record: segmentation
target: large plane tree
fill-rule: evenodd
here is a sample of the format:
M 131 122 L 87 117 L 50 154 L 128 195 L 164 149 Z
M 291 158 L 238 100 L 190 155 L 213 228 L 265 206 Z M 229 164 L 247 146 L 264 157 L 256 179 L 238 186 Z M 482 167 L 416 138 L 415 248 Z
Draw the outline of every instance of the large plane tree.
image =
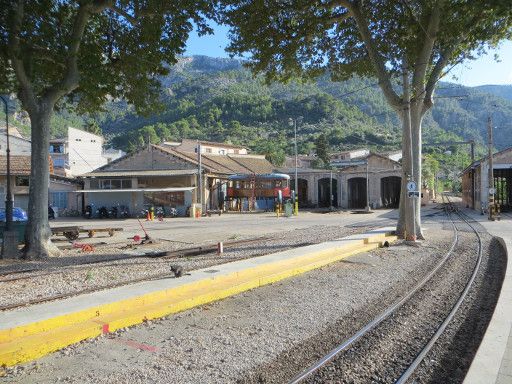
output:
M 407 180 L 413 180 L 421 187 L 422 120 L 426 112 L 432 108 L 436 83 L 455 65 L 476 56 L 511 35 L 512 11 L 510 0 L 257 0 L 223 0 L 223 13 L 227 24 L 231 26 L 229 51 L 238 55 L 248 55 L 249 65 L 255 73 L 264 73 L 268 80 L 286 81 L 298 77 L 314 77 L 327 71 L 334 80 L 344 80 L 353 75 L 375 77 L 388 103 L 397 112 L 402 124 L 403 172 L 399 219 L 396 232 L 408 239 L 422 238 L 419 199 L 408 199 L 404 193 Z
M 176 62 L 177 55 L 183 53 L 186 41 L 195 24 L 200 34 L 211 32 L 205 20 L 213 15 L 211 1 L 195 0 L 167 1 L 149 0 L 5 0 L 0 8 L 0 93 L 15 94 L 30 117 L 32 146 L 29 191 L 28 221 L 24 254 L 27 259 L 44 258 L 59 252 L 49 239 L 51 234 L 47 218 L 49 163 L 48 153 L 50 134 L 50 120 L 55 109 L 65 102 L 70 102 L 81 110 L 97 110 L 108 99 L 122 98 L 135 105 L 139 111 L 151 108 L 158 104 L 159 84 L 158 77 L 167 73 L 169 66 Z

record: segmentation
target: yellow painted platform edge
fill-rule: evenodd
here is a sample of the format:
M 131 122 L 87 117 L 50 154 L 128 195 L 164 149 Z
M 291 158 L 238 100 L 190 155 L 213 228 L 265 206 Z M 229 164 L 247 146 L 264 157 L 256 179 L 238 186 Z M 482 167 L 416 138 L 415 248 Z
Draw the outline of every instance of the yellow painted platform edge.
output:
M 36 332 L 39 323 L 33 323 L 28 325 L 33 333 L 27 336 L 26 329 L 16 333 L 18 327 L 11 329 L 10 340 L 0 343 L 0 365 L 12 365 L 32 360 L 69 345 L 88 338 L 95 337 L 103 333 L 102 324 L 108 321 L 109 331 L 141 323 L 146 320 L 160 317 L 175 313 L 224 298 L 235 294 L 278 281 L 321 267 L 354 254 L 365 252 L 380 246 L 383 241 L 372 241 L 368 244 L 339 253 L 339 249 L 328 251 L 315 252 L 314 256 L 308 255 L 298 258 L 288 259 L 255 267 L 243 272 L 254 274 L 260 273 L 272 266 L 279 264 L 296 264 L 299 259 L 305 260 L 319 257 L 322 259 L 299 266 L 295 266 L 276 274 L 261 276 L 255 276 L 250 280 L 226 288 L 197 295 L 166 306 L 162 301 L 162 291 L 152 293 L 144 295 L 144 301 L 139 298 L 126 299 L 137 306 L 131 314 L 126 313 L 126 300 L 120 301 L 118 306 L 117 317 L 115 312 L 109 313 L 103 320 L 101 315 L 79 321 L 78 313 L 74 313 L 47 320 L 54 321 L 54 327 Z M 53 333 L 54 338 L 41 343 L 41 336 L 45 333 Z M 384 236 L 378 235 L 370 240 L 387 238 L 388 241 L 393 241 L 397 238 L 390 235 Z M 92 309 L 80 312 L 81 315 L 93 313 L 95 316 L 98 312 L 96 307 Z M 199 289 L 198 284 L 191 290 L 190 284 L 185 286 L 190 292 Z M 235 273 L 241 279 L 240 271 L 223 277 L 232 278 Z M 152 302 L 159 304 L 157 309 L 150 310 Z M 207 279 L 206 283 L 210 284 L 221 279 Z M 170 289 L 176 294 L 180 287 Z M 163 297 L 169 296 L 169 291 Z M 58 332 L 59 326 L 63 332 Z M 13 351 L 14 343 L 17 347 Z
M 165 299 L 169 295 L 177 296 L 175 295 L 185 294 L 192 289 L 196 289 L 202 286 L 209 286 L 214 279 L 231 278 L 235 275 L 239 280 L 245 276 L 250 276 L 255 273 L 274 268 L 280 264 L 284 267 L 292 260 L 293 263 L 302 262 L 306 259 L 319 256 L 324 257 L 333 252 L 347 252 L 354 248 L 359 249 L 367 240 L 360 239 L 348 244 L 322 251 L 315 252 L 291 259 L 286 259 L 253 267 L 240 272 L 220 277 L 213 277 L 210 279 L 205 279 L 169 289 L 153 292 L 123 300 L 98 306 L 36 322 L 0 331 L 0 344 L 8 342 L 12 340 L 47 331 L 77 322 L 82 322 L 89 319 L 97 319 L 102 316 L 121 311 L 128 307 L 140 306 L 144 306 L 153 302 Z M 371 236 L 371 241 L 385 237 L 381 234 Z

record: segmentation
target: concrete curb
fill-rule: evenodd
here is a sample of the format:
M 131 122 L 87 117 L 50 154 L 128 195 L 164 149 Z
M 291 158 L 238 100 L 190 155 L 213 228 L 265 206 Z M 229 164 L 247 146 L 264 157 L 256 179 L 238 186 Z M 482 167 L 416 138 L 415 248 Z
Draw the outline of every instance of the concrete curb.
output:
M 171 288 L 158 290 L 117 301 L 107 302 L 100 305 L 93 305 L 82 310 L 75 310 L 55 316 L 56 312 L 51 311 L 54 317 L 50 315 L 31 322 L 24 318 L 20 322 L 20 317 L 28 317 L 15 312 L 0 317 L 5 326 L 0 325 L 0 365 L 9 366 L 36 359 L 49 353 L 85 339 L 94 337 L 152 319 L 161 317 L 225 298 L 248 290 L 275 282 L 319 268 L 352 255 L 381 247 L 385 241 L 391 242 L 396 240 L 396 236 L 387 231 L 373 231 L 363 236 L 351 236 L 345 239 L 301 248 L 300 256 L 293 256 L 286 251 L 276 254 L 257 257 L 245 262 L 248 268 L 230 272 L 210 277 L 202 270 L 192 272 L 200 277 L 195 279 L 172 281 Z M 105 296 L 110 296 L 110 291 L 101 291 L 101 302 L 105 302 Z M 234 262 L 222 265 L 235 264 L 240 262 Z M 128 286 L 124 291 L 131 291 Z
M 486 332 L 464 380 L 463 384 L 483 384 L 496 383 L 501 376 L 500 371 L 501 364 L 507 348 L 507 342 L 509 338 L 512 325 L 512 262 L 511 253 L 512 247 L 501 237 L 495 236 L 502 245 L 506 253 L 507 260 L 507 264 L 505 276 L 496 307 Z

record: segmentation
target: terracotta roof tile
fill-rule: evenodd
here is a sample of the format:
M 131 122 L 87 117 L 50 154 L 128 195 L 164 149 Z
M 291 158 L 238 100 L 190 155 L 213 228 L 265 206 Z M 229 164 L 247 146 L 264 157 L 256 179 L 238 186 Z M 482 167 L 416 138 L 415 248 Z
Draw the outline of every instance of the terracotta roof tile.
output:
M 10 166 L 12 175 L 30 175 L 31 163 L 31 156 L 15 155 L 10 155 Z M 0 156 L 0 175 L 6 175 L 7 171 L 7 160 L 6 156 Z

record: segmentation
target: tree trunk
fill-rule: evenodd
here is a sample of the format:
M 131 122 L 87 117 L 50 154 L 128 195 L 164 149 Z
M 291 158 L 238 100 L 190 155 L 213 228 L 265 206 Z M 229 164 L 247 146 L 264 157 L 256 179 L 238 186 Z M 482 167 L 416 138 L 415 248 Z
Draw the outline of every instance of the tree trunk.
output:
M 24 258 L 29 259 L 42 259 L 60 254 L 56 246 L 51 243 L 50 238 L 51 234 L 48 219 L 49 158 L 50 120 L 53 113 L 53 103 L 43 100 L 39 101 L 37 111 L 29 111 L 31 123 L 31 169 L 29 187 L 28 224 L 26 229 L 25 238 Z
M 412 135 L 414 179 L 418 186 L 418 190 L 421 191 L 423 186 L 422 181 L 422 131 L 421 127 L 424 114 L 422 112 L 423 102 L 416 102 L 411 105 L 411 127 Z M 423 232 L 421 226 L 421 198 L 414 200 L 416 237 L 417 239 L 424 240 Z

